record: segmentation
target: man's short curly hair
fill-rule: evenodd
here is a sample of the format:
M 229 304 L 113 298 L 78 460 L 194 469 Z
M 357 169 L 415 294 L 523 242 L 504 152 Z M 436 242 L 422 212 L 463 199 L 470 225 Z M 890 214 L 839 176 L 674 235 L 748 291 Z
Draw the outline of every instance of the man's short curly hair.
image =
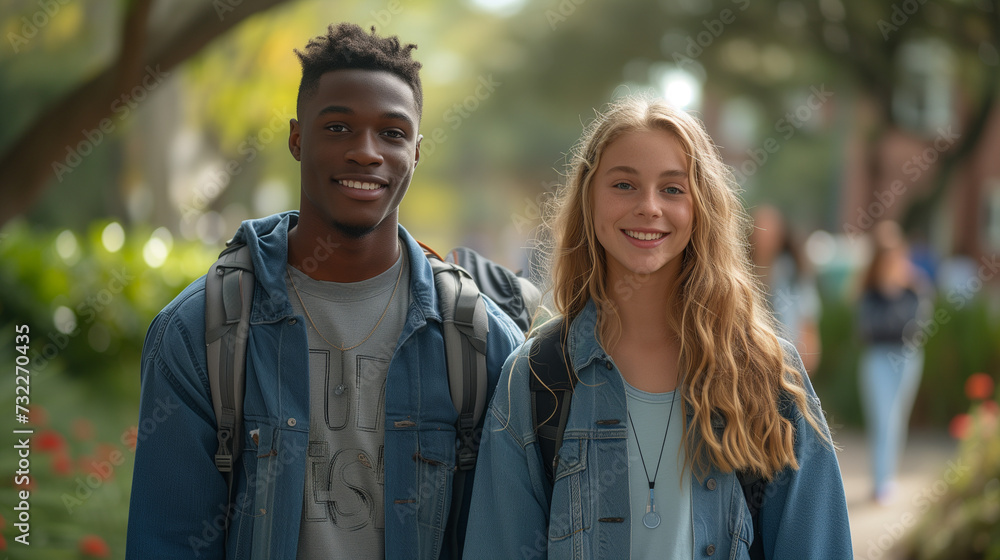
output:
M 302 102 L 304 96 L 316 93 L 321 76 L 330 71 L 345 69 L 358 69 L 380 71 L 387 71 L 399 77 L 410 86 L 413 92 L 418 114 L 422 114 L 422 89 L 419 73 L 422 64 L 411 58 L 411 51 L 418 47 L 414 44 L 401 45 L 397 36 L 383 37 L 376 36 L 374 26 L 369 34 L 356 24 L 342 23 L 330 26 L 326 35 L 316 37 L 309 42 L 303 51 L 294 50 L 302 65 L 302 76 L 298 93 L 298 104 Z

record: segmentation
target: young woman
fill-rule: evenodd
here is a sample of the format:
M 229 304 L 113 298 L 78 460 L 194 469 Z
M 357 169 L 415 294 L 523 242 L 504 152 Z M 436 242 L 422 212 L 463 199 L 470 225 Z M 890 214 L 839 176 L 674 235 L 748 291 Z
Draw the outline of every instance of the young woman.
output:
M 825 420 L 794 346 L 777 338 L 749 264 L 746 237 L 748 221 L 729 174 L 710 138 L 696 119 L 659 101 L 629 98 L 614 104 L 588 128 L 570 163 L 569 182 L 558 201 L 553 262 L 554 299 L 574 389 L 550 484 L 534 424 L 531 353 L 539 338 L 532 338 L 508 359 L 483 430 L 465 552 L 468 559 L 748 558 L 755 531 L 737 471 L 762 478 L 767 483 L 757 501 L 762 550 L 766 559 L 851 558 L 852 551 L 841 475 Z
M 898 459 L 907 435 L 909 418 L 919 385 L 923 364 L 923 348 L 919 341 L 918 320 L 928 320 L 932 313 L 929 283 L 909 260 L 909 249 L 899 225 L 889 220 L 875 225 L 872 236 L 873 254 L 871 262 L 862 279 L 862 292 L 858 303 L 857 326 L 859 336 L 866 347 L 862 354 L 859 369 L 859 385 L 866 421 L 872 461 L 873 499 L 884 506 L 893 500 Z

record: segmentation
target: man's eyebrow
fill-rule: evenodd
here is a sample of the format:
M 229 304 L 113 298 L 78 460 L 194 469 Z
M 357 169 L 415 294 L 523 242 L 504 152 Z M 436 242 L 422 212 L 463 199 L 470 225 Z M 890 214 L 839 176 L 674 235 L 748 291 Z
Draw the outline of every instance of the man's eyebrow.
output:
M 638 175 L 640 173 L 635 168 L 625 165 L 618 165 L 607 170 L 606 174 L 609 174 L 613 172 L 622 172 L 634 175 Z M 687 178 L 687 172 L 679 169 L 670 169 L 662 172 L 659 176 L 661 178 L 675 177 L 682 178 Z
M 356 112 L 354 110 L 348 107 L 342 106 L 331 105 L 323 108 L 318 114 L 320 116 L 327 114 L 353 114 Z
M 344 106 L 331 105 L 323 108 L 317 115 L 321 116 L 329 114 L 343 114 L 352 115 L 357 113 L 352 108 Z M 391 119 L 402 120 L 412 127 L 416 125 L 415 124 L 412 118 L 404 112 L 396 111 L 389 111 L 382 113 L 381 117 L 385 119 Z

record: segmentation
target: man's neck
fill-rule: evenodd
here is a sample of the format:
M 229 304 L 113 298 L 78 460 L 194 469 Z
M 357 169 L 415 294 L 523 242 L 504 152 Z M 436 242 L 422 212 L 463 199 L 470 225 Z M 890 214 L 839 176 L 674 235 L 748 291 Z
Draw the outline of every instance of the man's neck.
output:
M 378 228 L 360 238 L 348 235 L 331 226 L 301 219 L 288 235 L 288 263 L 316 280 L 346 283 L 369 279 L 389 269 L 399 258 L 398 228 L 396 219 L 387 218 Z

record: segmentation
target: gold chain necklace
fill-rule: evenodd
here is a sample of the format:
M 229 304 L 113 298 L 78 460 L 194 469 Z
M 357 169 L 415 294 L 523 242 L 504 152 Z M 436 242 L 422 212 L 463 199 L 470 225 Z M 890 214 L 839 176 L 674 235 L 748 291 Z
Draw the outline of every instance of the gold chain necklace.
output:
M 387 314 L 399 285 L 403 270 L 403 263 L 401 262 L 399 271 L 393 291 L 387 304 L 380 317 L 371 332 L 365 338 L 355 345 L 346 348 L 342 348 L 331 342 L 323 336 L 322 332 L 318 329 L 303 301 L 294 281 L 291 276 L 290 271 L 286 269 L 286 273 L 300 303 L 311 325 L 320 337 L 331 346 L 343 352 L 351 350 L 358 347 L 368 340 L 377 330 L 381 322 Z

